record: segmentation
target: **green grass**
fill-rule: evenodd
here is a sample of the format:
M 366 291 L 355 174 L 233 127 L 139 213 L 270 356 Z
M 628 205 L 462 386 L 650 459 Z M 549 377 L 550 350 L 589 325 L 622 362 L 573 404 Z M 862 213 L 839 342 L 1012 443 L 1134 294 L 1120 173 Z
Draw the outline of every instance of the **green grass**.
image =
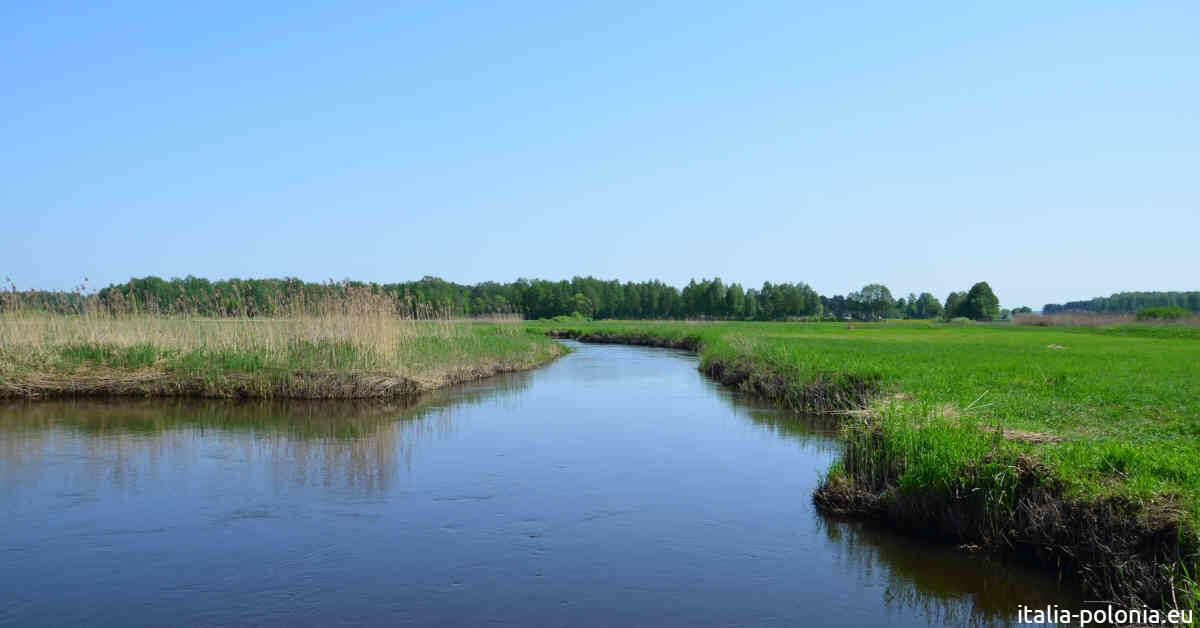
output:
M 163 365 L 164 370 L 191 374 L 312 372 L 325 370 L 342 371 L 365 371 L 372 362 L 365 354 L 368 350 L 346 341 L 321 340 L 316 342 L 300 340 L 288 343 L 284 352 L 270 352 L 261 348 L 242 348 L 196 349 L 183 352 L 166 352 Z
M 61 347 L 59 354 L 58 368 L 66 370 L 74 370 L 85 364 L 92 364 L 119 369 L 137 369 L 153 366 L 165 353 L 150 344 L 140 343 L 132 346 L 124 347 L 111 344 L 72 344 Z
M 902 489 L 944 493 L 963 488 L 963 469 L 976 468 L 989 452 L 1004 450 L 997 460 L 1025 453 L 1047 465 L 1064 483 L 1068 495 L 1082 500 L 1115 495 L 1146 501 L 1168 499 L 1178 503 L 1184 521 L 1195 530 L 1200 519 L 1200 340 L 1195 328 L 1127 325 L 1111 329 L 1012 326 L 1003 323 L 956 326 L 923 322 L 846 324 L 597 322 L 565 326 L 578 331 L 655 335 L 670 338 L 693 336 L 703 340 L 702 362 L 718 359 L 742 362 L 804 382 L 837 373 L 879 377 L 886 397 L 903 392 L 905 399 L 890 400 L 881 414 L 890 452 L 903 458 Z M 1052 434 L 1062 441 L 1034 445 L 1000 441 L 977 428 L 979 424 Z M 562 323 L 537 323 L 535 329 L 563 328 Z

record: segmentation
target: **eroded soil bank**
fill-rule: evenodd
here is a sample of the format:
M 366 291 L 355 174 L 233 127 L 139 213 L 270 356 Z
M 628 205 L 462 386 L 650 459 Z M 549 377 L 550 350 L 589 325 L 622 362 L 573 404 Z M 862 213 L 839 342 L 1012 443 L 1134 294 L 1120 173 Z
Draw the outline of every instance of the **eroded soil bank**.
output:
M 813 494 L 814 503 L 824 512 L 877 519 L 903 531 L 953 540 L 970 551 L 1009 552 L 1077 580 L 1090 599 L 1109 600 L 1135 608 L 1145 606 L 1173 608 L 1182 605 L 1176 590 L 1185 588 L 1175 570 L 1181 556 L 1193 555 L 1195 548 L 1185 546 L 1188 535 L 1180 533 L 1180 514 L 1174 502 L 1146 504 L 1126 498 L 1111 497 L 1089 502 L 1068 498 L 1063 482 L 1048 468 L 1027 455 L 1005 463 L 1013 469 L 1016 480 L 1003 504 L 989 503 L 983 492 L 949 495 L 901 490 L 899 465 L 864 463 L 889 459 L 887 441 L 870 433 L 871 426 L 854 427 L 867 433 L 846 436 L 843 443 L 842 468 L 826 475 Z M 980 469 L 964 469 L 964 476 L 985 485 Z

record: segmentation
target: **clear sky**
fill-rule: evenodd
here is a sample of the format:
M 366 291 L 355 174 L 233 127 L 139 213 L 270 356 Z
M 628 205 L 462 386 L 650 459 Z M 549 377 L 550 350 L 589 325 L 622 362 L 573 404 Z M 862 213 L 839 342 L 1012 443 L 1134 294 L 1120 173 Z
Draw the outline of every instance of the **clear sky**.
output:
M 898 295 L 929 290 L 939 297 L 987 279 L 1006 308 L 1083 298 L 1125 290 L 1200 289 L 1200 2 L 808 3 L 804 2 L 530 3 L 168 3 L 0 2 L 0 269 L 21 287 L 69 288 L 88 275 L 94 287 L 146 274 L 395 281 L 434 275 L 462 283 L 581 275 L 685 284 L 689 278 L 719 276 L 726 282 L 805 281 L 827 296 L 882 282 Z

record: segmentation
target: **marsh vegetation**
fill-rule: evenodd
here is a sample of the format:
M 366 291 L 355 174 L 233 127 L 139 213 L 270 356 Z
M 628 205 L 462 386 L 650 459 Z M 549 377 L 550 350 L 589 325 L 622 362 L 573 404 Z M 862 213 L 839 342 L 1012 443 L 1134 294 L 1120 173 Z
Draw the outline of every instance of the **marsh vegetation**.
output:
M 135 301 L 115 302 L 89 298 L 75 313 L 59 313 L 30 308 L 9 308 L 0 315 L 0 396 L 23 397 L 115 395 L 286 398 L 335 398 L 396 397 L 496 373 L 531 368 L 564 352 L 557 344 L 525 332 L 519 315 L 501 313 L 471 320 L 430 309 L 406 316 L 392 296 L 347 286 L 339 295 L 321 300 L 302 298 L 277 300 L 271 316 L 257 315 L 202 316 L 190 311 L 146 311 Z

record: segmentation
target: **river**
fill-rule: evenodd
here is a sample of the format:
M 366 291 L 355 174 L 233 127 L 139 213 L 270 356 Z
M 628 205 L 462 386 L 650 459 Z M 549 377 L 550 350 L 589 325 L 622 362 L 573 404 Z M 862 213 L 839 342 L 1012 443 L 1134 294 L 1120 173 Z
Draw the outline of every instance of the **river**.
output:
M 1044 572 L 856 522 L 828 519 L 815 511 L 809 495 L 837 452 L 836 424 L 827 419 L 801 417 L 745 400 L 701 376 L 693 355 L 670 350 L 570 343 L 574 352 L 534 372 L 498 377 L 431 395 L 412 405 L 368 403 L 257 403 L 183 401 L 43 402 L 0 405 L 0 625 L 329 625 L 333 624 L 579 626 L 851 626 L 1010 625 L 1019 605 L 1079 607 L 1078 596 Z

